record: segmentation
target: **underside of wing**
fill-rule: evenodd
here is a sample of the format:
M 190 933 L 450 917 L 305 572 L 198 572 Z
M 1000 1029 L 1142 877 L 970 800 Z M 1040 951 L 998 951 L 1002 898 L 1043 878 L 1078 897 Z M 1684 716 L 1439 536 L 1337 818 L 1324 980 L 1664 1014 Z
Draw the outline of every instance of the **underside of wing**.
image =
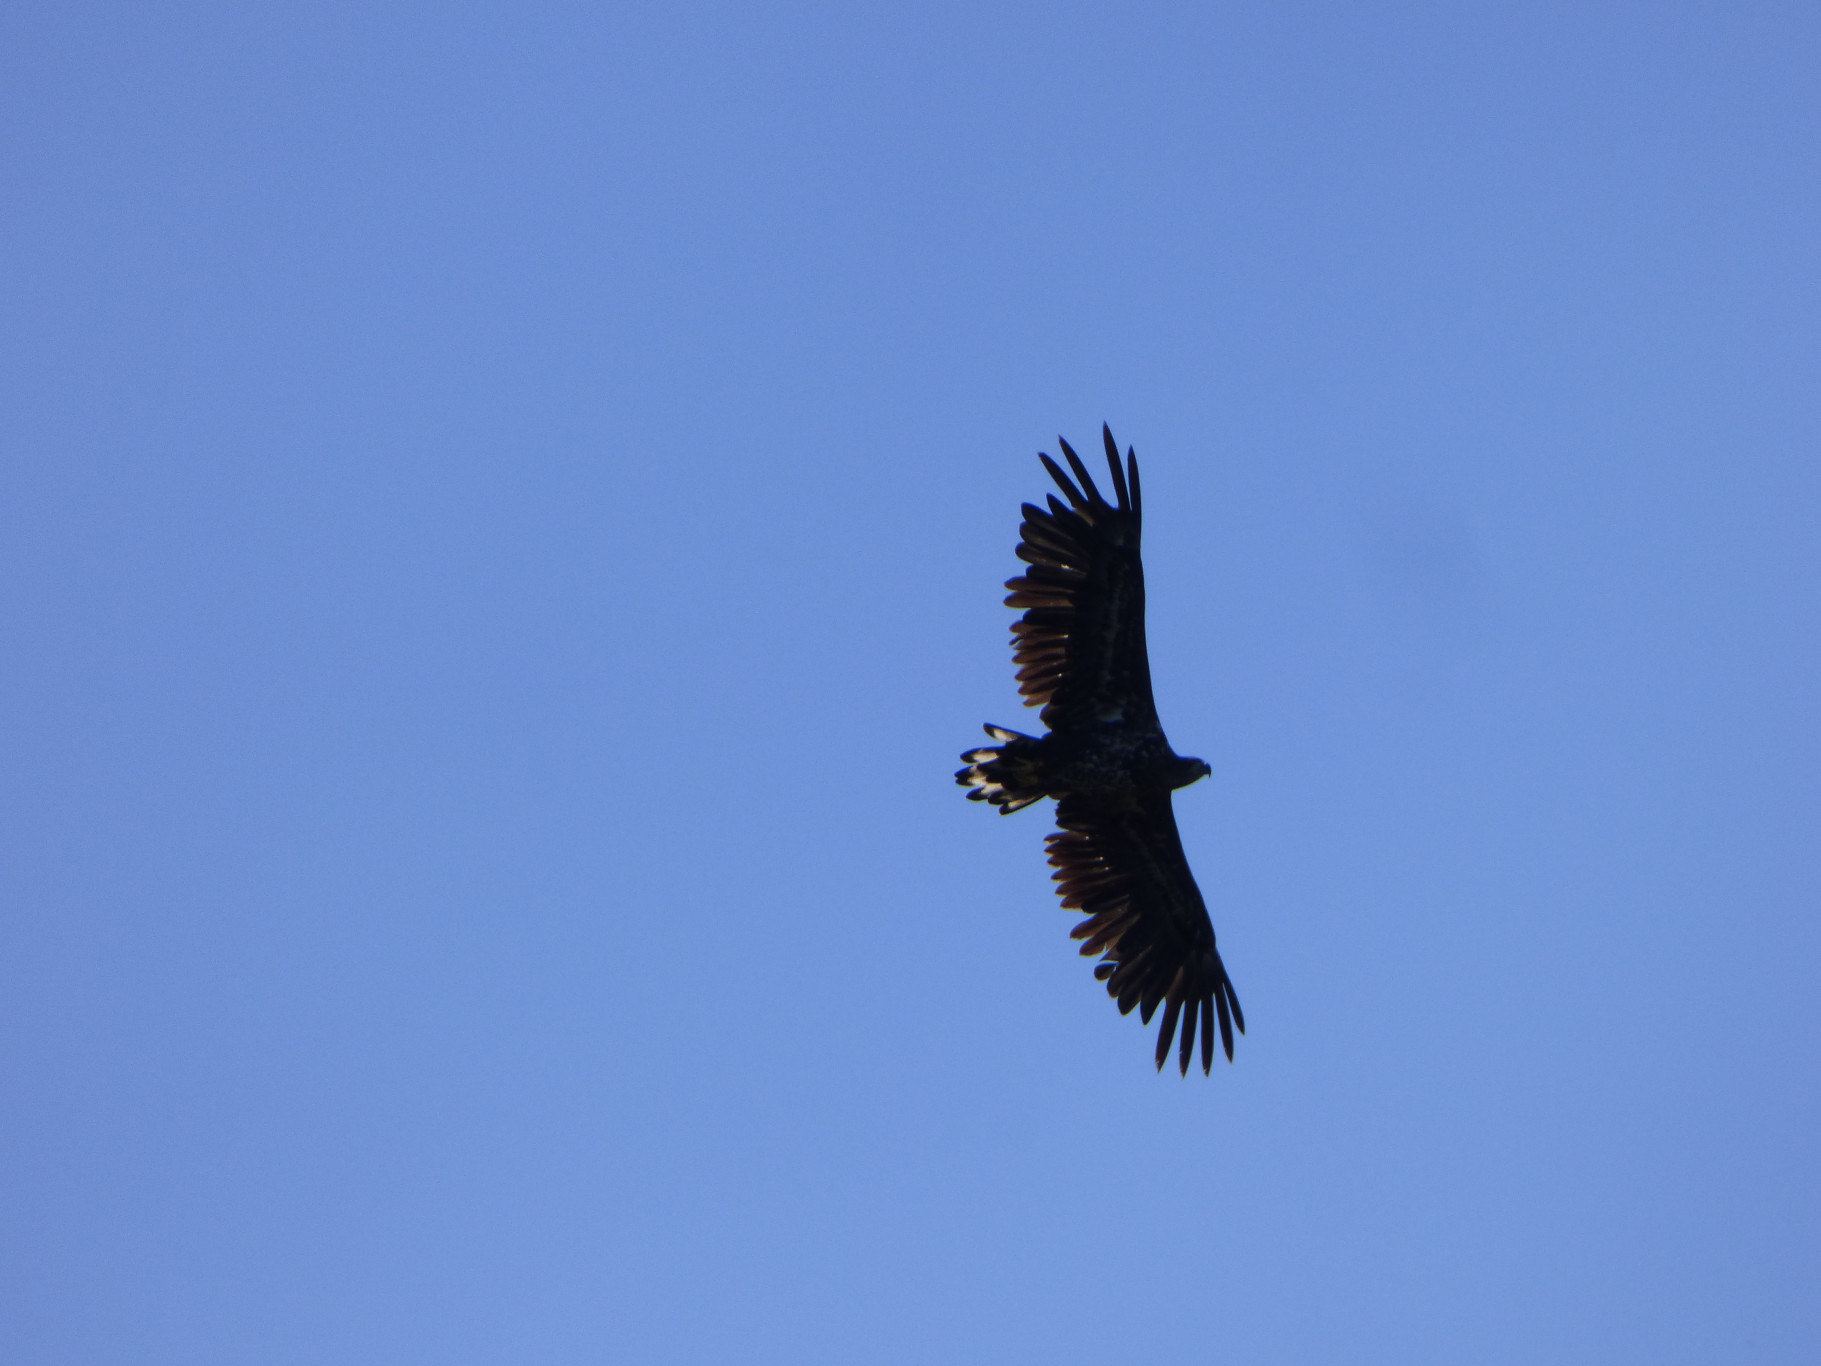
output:
M 1145 1024 L 1162 1007 L 1155 1062 L 1161 1069 L 1179 1032 L 1179 1069 L 1186 1075 L 1199 1036 L 1204 1074 L 1211 1069 L 1216 1021 L 1225 1057 L 1232 1060 L 1234 1031 L 1244 1033 L 1244 1016 L 1216 947 L 1214 931 L 1183 852 L 1168 792 L 1160 792 L 1136 807 L 1101 808 L 1079 797 L 1064 797 L 1057 806 L 1058 832 L 1048 837 L 1049 857 L 1064 907 L 1083 910 L 1088 916 L 1072 932 L 1085 956 L 1101 955 L 1094 971 L 1125 1014 L 1137 1007 Z
M 1150 727 L 1156 725 L 1144 631 L 1144 587 L 1140 554 L 1141 502 L 1136 455 L 1128 450 L 1123 466 L 1110 431 L 1102 429 L 1116 502 L 1108 503 L 1066 441 L 1060 447 L 1074 474 L 1073 480 L 1047 455 L 1039 456 L 1067 500 L 1049 494 L 1047 509 L 1026 503 L 1017 554 L 1031 568 L 1007 583 L 1009 606 L 1025 609 L 1023 618 L 1012 627 L 1019 689 L 1027 705 L 1042 707 L 1042 722 L 1054 732 L 1111 721 Z

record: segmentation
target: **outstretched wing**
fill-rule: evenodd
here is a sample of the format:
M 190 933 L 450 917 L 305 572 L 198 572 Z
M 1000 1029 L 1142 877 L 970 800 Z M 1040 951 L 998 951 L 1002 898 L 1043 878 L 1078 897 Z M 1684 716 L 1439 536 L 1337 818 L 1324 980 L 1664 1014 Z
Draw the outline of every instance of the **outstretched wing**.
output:
M 1101 808 L 1078 796 L 1065 796 L 1056 807 L 1059 832 L 1048 836 L 1049 856 L 1064 908 L 1081 908 L 1089 916 L 1072 931 L 1084 956 L 1102 955 L 1094 970 L 1124 1014 L 1137 1007 L 1146 1024 L 1161 1004 L 1164 1012 L 1156 1049 L 1156 1065 L 1162 1068 L 1180 1024 L 1179 1066 L 1186 1075 L 1193 1053 L 1198 1024 L 1204 1074 L 1210 1070 L 1216 1017 L 1225 1055 L 1232 1060 L 1234 1028 L 1244 1033 L 1244 1016 L 1216 947 L 1214 931 L 1182 849 L 1168 791 L 1160 791 L 1127 808 Z
M 1066 440 L 1060 446 L 1076 478 L 1073 482 L 1047 454 L 1039 457 L 1068 500 L 1049 495 L 1047 510 L 1026 502 L 1017 555 L 1032 567 L 1007 583 L 1007 606 L 1027 609 L 1012 629 L 1019 687 L 1027 706 L 1042 706 L 1042 722 L 1054 732 L 1110 721 L 1153 730 L 1157 726 L 1144 633 L 1144 591 L 1140 549 L 1141 503 L 1136 455 L 1128 451 L 1123 469 L 1110 429 L 1102 429 L 1117 504 L 1107 502 Z

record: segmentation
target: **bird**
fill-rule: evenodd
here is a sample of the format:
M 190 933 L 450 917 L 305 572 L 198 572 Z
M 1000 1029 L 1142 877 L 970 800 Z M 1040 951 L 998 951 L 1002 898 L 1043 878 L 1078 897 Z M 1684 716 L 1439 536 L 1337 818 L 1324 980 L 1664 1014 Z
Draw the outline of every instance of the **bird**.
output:
M 1245 1033 L 1244 1014 L 1219 952 L 1213 926 L 1183 849 L 1170 794 L 1212 773 L 1206 761 L 1173 752 L 1155 710 L 1146 646 L 1144 584 L 1140 548 L 1142 507 L 1136 450 L 1128 446 L 1123 462 L 1109 427 L 1102 427 L 1114 501 L 1108 502 L 1067 440 L 1058 439 L 1073 479 L 1045 452 L 1038 457 L 1064 497 L 1047 493 L 1047 507 L 1025 502 L 1016 555 L 1027 567 L 1007 583 L 1006 605 L 1024 612 L 1011 628 L 1017 684 L 1025 705 L 1038 708 L 1046 734 L 1034 736 L 989 723 L 984 730 L 998 745 L 966 751 L 956 779 L 969 797 L 1009 814 L 1051 797 L 1057 829 L 1045 842 L 1062 906 L 1087 915 L 1072 932 L 1123 1015 L 1137 1009 L 1145 1025 L 1162 1009 L 1154 1061 L 1160 1072 L 1176 1040 L 1180 1074 L 1186 1077 L 1199 1035 L 1202 1071 L 1211 1072 L 1215 1024 L 1226 1059 L 1233 1060 L 1234 1032 Z

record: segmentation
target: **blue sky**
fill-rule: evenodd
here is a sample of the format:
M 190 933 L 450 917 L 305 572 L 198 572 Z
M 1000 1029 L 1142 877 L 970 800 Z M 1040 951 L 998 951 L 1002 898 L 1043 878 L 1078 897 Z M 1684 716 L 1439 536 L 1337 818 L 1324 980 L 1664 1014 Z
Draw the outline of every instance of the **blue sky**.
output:
M 1814 1024 L 1821 823 L 1821 374 L 1821 19 L 1798 4 L 938 6 L 19 5 L 0 16 L 0 417 L 0 744 L 0 1346 L 18 1363 L 670 1362 L 1812 1362 L 1821 1348 L 1821 1035 Z M 1043 809 L 996 820 L 950 779 L 984 720 L 1019 726 L 999 583 L 1057 432 L 1091 446 L 1104 419 L 1144 462 L 1153 673 L 1171 740 L 1215 769 L 1176 809 L 1252 1031 L 1211 1079 L 1152 1072 L 1149 1031 L 1117 1015 L 1070 944 L 1042 864 Z

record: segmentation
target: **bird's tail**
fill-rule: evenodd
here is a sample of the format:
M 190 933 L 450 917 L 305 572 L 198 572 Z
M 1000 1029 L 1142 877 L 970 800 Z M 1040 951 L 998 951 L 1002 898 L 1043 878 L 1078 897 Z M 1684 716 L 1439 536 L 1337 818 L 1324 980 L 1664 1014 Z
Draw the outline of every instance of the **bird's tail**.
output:
M 999 808 L 1002 815 L 1021 809 L 1047 796 L 1040 739 L 989 724 L 984 727 L 987 735 L 1003 743 L 999 748 L 980 748 L 966 752 L 961 756 L 968 766 L 955 774 L 957 783 L 970 789 L 967 794 L 970 800 L 985 801 Z

